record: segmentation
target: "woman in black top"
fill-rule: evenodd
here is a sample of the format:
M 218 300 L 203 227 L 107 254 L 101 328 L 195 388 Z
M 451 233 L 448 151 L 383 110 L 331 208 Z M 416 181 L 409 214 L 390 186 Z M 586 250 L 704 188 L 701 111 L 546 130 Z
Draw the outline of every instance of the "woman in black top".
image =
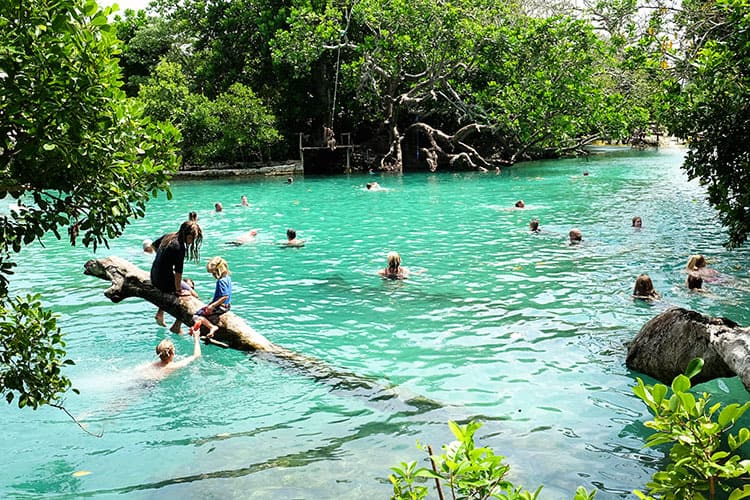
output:
M 171 293 L 177 295 L 185 295 L 190 293 L 182 288 L 182 279 L 185 256 L 198 263 L 200 259 L 199 253 L 202 242 L 202 232 L 200 226 L 194 221 L 185 221 L 176 233 L 168 233 L 153 242 L 153 246 L 156 250 L 156 255 L 151 268 L 150 277 L 152 284 L 164 293 Z M 163 312 L 160 308 L 155 317 L 160 325 L 165 326 Z

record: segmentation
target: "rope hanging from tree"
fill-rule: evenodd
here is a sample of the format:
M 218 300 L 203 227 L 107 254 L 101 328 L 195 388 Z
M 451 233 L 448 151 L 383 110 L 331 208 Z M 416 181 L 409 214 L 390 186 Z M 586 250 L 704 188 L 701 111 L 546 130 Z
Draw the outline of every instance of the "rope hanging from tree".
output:
M 331 128 L 333 128 L 337 97 L 337 93 L 339 78 L 341 49 L 350 25 L 352 12 L 357 2 L 356 0 L 345 14 L 346 18 L 346 26 L 340 33 L 340 39 L 337 48 L 337 55 L 333 97 L 329 123 Z

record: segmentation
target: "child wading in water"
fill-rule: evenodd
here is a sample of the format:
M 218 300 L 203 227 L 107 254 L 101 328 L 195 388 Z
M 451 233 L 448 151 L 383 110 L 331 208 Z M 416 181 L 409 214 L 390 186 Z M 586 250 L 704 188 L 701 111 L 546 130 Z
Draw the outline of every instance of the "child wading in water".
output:
M 193 317 L 194 324 L 191 328 L 191 334 L 199 334 L 202 325 L 209 329 L 207 337 L 212 338 L 218 329 L 217 325 L 220 315 L 230 310 L 231 306 L 232 288 L 230 273 L 227 262 L 222 257 L 214 257 L 207 263 L 207 271 L 212 274 L 217 281 L 213 298 L 210 303 L 197 311 Z

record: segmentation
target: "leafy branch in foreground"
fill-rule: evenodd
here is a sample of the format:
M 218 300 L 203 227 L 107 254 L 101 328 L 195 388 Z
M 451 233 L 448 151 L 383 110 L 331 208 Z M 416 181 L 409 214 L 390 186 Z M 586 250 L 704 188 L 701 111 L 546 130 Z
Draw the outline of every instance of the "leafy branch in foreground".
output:
M 497 455 L 489 448 L 475 446 L 474 434 L 481 427 L 481 423 L 472 421 L 465 426 L 449 420 L 449 426 L 457 440 L 443 446 L 444 453 L 440 455 L 433 455 L 431 446 L 419 446 L 430 454 L 431 468 L 418 467 L 416 461 L 408 462 L 401 462 L 399 466 L 390 468 L 394 472 L 389 477 L 393 487 L 392 500 L 417 500 L 427 498 L 430 489 L 425 485 L 429 479 L 435 480 L 435 488 L 439 499 L 444 500 L 443 489 L 449 491 L 451 499 L 484 499 L 493 498 L 511 500 L 536 500 L 542 489 L 542 485 L 532 493 L 514 485 L 504 479 L 511 466 L 503 462 L 504 457 Z M 579 487 L 575 494 L 574 500 L 593 500 L 596 490 L 588 493 L 583 487 Z
M 703 366 L 703 359 L 694 359 L 687 368 L 686 374 L 675 377 L 671 385 L 672 396 L 667 397 L 669 388 L 663 384 L 645 385 L 640 378 L 633 391 L 648 407 L 654 415 L 653 420 L 646 422 L 645 426 L 656 431 L 647 439 L 646 446 L 652 447 L 672 443 L 666 470 L 656 472 L 647 486 L 647 495 L 639 491 L 633 491 L 640 499 L 715 499 L 718 489 L 729 494 L 728 499 L 733 500 L 750 497 L 750 485 L 738 485 L 740 481 L 750 481 L 750 460 L 743 459 L 738 452 L 739 448 L 750 439 L 750 430 L 741 427 L 735 434 L 730 432 L 740 418 L 750 406 L 750 401 L 742 405 L 730 404 L 720 410 L 721 403 L 710 405 L 710 395 L 704 392 L 698 400 L 690 391 L 691 385 L 690 378 L 700 372 Z

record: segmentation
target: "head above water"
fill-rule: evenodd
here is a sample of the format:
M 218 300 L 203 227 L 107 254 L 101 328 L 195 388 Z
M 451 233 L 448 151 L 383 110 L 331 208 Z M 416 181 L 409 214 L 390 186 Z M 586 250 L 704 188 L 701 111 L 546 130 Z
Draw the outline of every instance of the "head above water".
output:
M 694 273 L 688 273 L 686 282 L 686 286 L 691 290 L 696 289 L 702 289 L 703 280 L 698 274 Z
M 704 256 L 700 254 L 695 254 L 690 256 L 687 262 L 686 269 L 690 271 L 698 270 L 707 266 L 707 262 Z
M 142 247 L 144 252 L 147 253 L 153 253 L 154 249 L 153 248 L 153 244 L 152 240 L 148 239 L 144 239 L 142 243 Z
M 287 239 L 291 241 L 292 240 L 296 239 L 296 230 L 292 229 L 293 228 L 288 228 L 286 231 Z
M 573 243 L 578 243 L 582 241 L 582 233 L 579 228 L 574 228 L 570 230 L 569 234 L 570 242 Z
M 158 355 L 162 362 L 168 362 L 173 358 L 175 354 L 175 350 L 174 345 L 172 341 L 168 339 L 164 339 L 155 347 L 156 354 Z
M 523 200 L 519 200 L 515 203 L 515 207 L 518 208 L 525 208 L 525 204 Z
M 638 276 L 636 280 L 633 292 L 633 295 L 637 297 L 646 297 L 655 296 L 656 294 L 651 278 L 645 273 Z
M 641 217 L 637 216 L 634 216 L 632 219 L 632 227 L 642 227 L 642 221 Z
M 532 219 L 529 224 L 530 230 L 533 231 L 538 231 L 539 229 L 539 223 L 538 219 Z
M 401 263 L 401 259 L 399 253 L 395 251 L 392 251 L 387 254 L 387 266 L 390 271 L 397 271 L 400 267 Z

